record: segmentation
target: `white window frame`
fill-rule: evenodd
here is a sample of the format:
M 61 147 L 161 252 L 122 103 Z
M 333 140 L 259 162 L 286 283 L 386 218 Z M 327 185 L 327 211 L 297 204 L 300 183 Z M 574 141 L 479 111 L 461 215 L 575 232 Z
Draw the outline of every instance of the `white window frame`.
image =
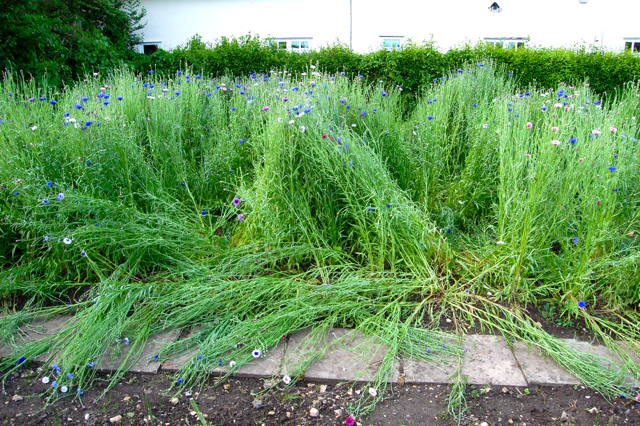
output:
M 501 46 L 507 49 L 513 48 L 526 47 L 526 44 L 530 41 L 528 37 L 485 37 L 484 40 L 487 44 L 490 44 L 494 46 Z
M 624 49 L 626 52 L 627 48 L 627 44 L 631 44 L 631 51 L 636 55 L 640 55 L 640 37 L 627 37 L 623 39 L 624 43 Z
M 292 52 L 309 52 L 312 48 L 312 37 L 278 37 L 276 38 L 271 38 L 270 41 L 271 45 L 275 45 L 276 48 L 286 50 Z
M 381 49 L 387 50 L 388 51 L 392 51 L 396 49 L 400 49 L 402 47 L 404 40 L 404 36 L 388 36 L 384 35 L 386 36 L 379 36 Z M 394 45 L 393 41 L 397 41 L 397 46 Z M 390 45 L 385 45 L 385 44 L 388 40 L 389 44 Z
M 144 54 L 144 46 L 151 45 L 156 45 L 158 49 L 161 49 L 162 47 L 162 41 L 146 41 L 138 45 L 139 47 L 139 52 L 143 54 Z

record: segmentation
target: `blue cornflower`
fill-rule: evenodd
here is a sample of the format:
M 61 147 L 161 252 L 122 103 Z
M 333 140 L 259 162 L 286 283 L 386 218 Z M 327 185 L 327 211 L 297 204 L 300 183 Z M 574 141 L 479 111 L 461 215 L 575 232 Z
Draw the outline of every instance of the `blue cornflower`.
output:
M 239 142 L 241 144 L 243 144 L 245 142 L 244 139 L 240 139 Z
M 218 362 L 218 366 L 224 366 L 224 364 L 223 360 L 219 360 Z
M 614 166 L 609 166 L 608 169 L 609 171 L 614 172 L 618 169 Z
M 201 216 L 202 214 L 203 216 L 207 214 L 207 212 L 208 211 L 204 210 L 201 212 Z
M 587 305 L 585 301 L 580 301 L 579 300 L 578 305 L 581 308 L 585 308 L 586 306 Z
M 367 113 L 365 112 L 367 111 L 363 111 L 360 115 L 362 116 L 360 117 L 365 117 Z
M 89 160 L 88 159 L 86 163 L 87 167 L 88 167 L 92 165 L 92 162 Z
M 387 203 L 386 206 L 386 208 L 391 208 L 391 204 Z
M 45 242 L 49 241 L 49 237 L 48 236 L 44 236 L 43 241 Z
M 521 116 L 519 114 L 515 114 L 515 117 L 518 118 Z
M 149 73 L 152 74 L 154 73 L 154 70 L 149 70 Z
M 542 111 L 546 111 L 547 109 L 547 108 L 543 106 L 541 109 Z
M 89 362 L 87 365 L 88 368 L 93 368 L 95 366 L 95 362 Z
M 180 95 L 180 92 L 175 92 L 175 95 L 178 96 Z
M 197 360 L 202 360 L 203 358 L 203 356 L 201 355 L 197 355 Z
M 122 101 L 123 99 L 123 97 L 122 96 L 118 96 L 117 99 L 118 101 Z
M 427 119 L 431 121 L 432 120 L 435 118 L 431 116 L 428 116 Z
M 475 103 L 474 102 L 473 107 L 478 107 L 478 105 L 479 104 Z
M 26 358 L 24 357 L 20 357 L 17 361 L 17 365 L 19 365 L 25 362 L 26 360 Z
M 67 375 L 66 375 L 69 380 L 72 380 L 73 378 L 72 374 L 71 373 L 67 373 Z
M 576 138 L 570 138 L 569 141 L 569 143 L 574 144 L 578 141 L 577 140 Z
M 232 111 L 236 111 L 236 108 L 235 107 L 231 107 L 230 110 Z
M 183 385 L 184 384 L 184 380 L 183 378 L 179 378 L 177 381 L 178 386 L 179 385 Z
M 92 123 L 91 121 L 87 121 L 85 124 L 86 127 L 90 126 Z
M 79 388 L 78 387 L 77 392 L 79 395 L 83 395 L 85 393 Z
M 89 100 L 89 98 L 87 97 L 81 97 L 81 102 L 85 102 Z
M 51 385 L 53 388 L 57 388 L 57 381 L 53 381 L 51 384 Z
M 210 97 L 212 94 L 209 92 L 208 91 L 205 95 L 208 97 Z
M 63 115 L 65 117 L 67 117 L 71 114 L 69 112 L 65 112 Z
M 19 192 L 14 192 L 13 196 L 15 197 L 19 195 Z
M 66 196 L 62 193 L 59 193 L 57 197 L 57 198 L 59 201 L 63 201 L 65 197 Z
M 508 111 L 511 112 L 514 110 L 512 108 L 508 108 Z
M 47 199 L 43 199 L 42 202 L 45 206 L 46 205 L 50 204 L 50 201 Z
M 577 244 L 579 241 L 578 237 L 574 236 L 572 239 L 572 242 L 575 244 Z
M 380 95 L 383 97 L 387 96 L 387 93 L 384 92 Z
M 73 106 L 77 109 L 83 109 L 83 106 L 80 104 L 76 104 Z
M 177 76 L 178 75 L 182 74 L 182 71 L 178 70 L 176 72 Z
M 109 105 L 109 102 L 108 101 L 104 101 L 103 104 L 103 105 L 107 106 L 105 105 Z
M 56 101 L 52 100 L 49 102 L 51 105 L 56 105 L 57 104 Z
M 180 186 L 185 187 L 186 187 L 186 183 L 180 183 Z

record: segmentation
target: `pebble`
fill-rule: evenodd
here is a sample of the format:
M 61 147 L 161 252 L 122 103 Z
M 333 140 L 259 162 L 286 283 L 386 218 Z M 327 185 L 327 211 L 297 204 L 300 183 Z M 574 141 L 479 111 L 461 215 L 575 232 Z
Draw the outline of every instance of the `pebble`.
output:
M 255 409 L 260 409 L 262 406 L 262 401 L 258 399 L 254 399 L 252 402 L 252 406 L 253 405 Z
M 120 415 L 118 415 L 113 417 L 108 421 L 113 424 L 121 422 L 122 418 L 122 416 Z
M 179 403 L 179 399 L 176 397 L 175 397 L 171 399 L 170 402 L 173 406 L 177 405 Z
M 12 397 L 12 401 L 16 402 L 24 400 L 23 399 L 23 397 L 19 395 L 15 395 Z
M 315 408 L 311 408 L 309 412 L 309 415 L 312 417 L 318 417 L 320 411 Z
M 84 417 L 85 421 L 88 421 L 90 419 L 90 415 L 88 412 Z
M 479 425 L 482 426 L 488 426 L 490 425 L 486 422 L 483 422 Z

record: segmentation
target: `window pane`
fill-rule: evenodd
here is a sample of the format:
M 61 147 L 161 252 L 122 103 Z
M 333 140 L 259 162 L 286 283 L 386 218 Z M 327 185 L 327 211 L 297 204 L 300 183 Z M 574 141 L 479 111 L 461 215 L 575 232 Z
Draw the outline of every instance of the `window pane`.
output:
M 158 45 L 153 44 L 143 45 L 143 51 L 145 55 L 150 55 L 157 51 L 158 49 Z
M 515 48 L 516 46 L 516 42 L 509 42 L 508 45 L 509 48 Z
M 282 41 L 278 42 L 278 47 L 281 49 L 286 49 L 287 47 L 287 42 L 285 41 Z
M 383 39 L 383 47 L 388 48 L 392 47 L 391 46 L 391 40 L 389 39 Z
M 640 42 L 635 42 L 634 44 L 633 51 L 636 53 L 640 53 Z
M 496 42 L 496 44 L 494 45 L 501 47 L 503 47 L 503 42 Z
M 291 43 L 291 47 L 295 49 L 298 49 L 300 46 L 300 42 L 298 41 L 292 41 Z
M 488 41 L 487 44 L 490 45 L 494 46 L 494 42 L 492 41 Z
M 309 41 L 301 41 L 301 48 L 308 49 L 309 47 Z
M 517 44 L 517 48 L 519 48 L 524 47 L 525 43 L 523 42 L 518 42 Z
M 632 42 L 626 42 L 625 45 L 625 50 L 631 50 L 632 48 Z
M 392 41 L 392 45 L 395 49 L 395 47 L 400 47 L 400 40 L 398 39 L 393 39 Z

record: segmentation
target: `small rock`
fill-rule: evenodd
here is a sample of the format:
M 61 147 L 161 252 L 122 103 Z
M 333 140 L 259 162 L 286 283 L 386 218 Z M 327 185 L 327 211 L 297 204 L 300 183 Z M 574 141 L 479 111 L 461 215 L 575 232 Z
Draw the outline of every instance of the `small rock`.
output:
M 597 407 L 594 407 L 590 409 L 587 409 L 587 411 L 591 414 L 596 414 L 598 411 Z
M 267 413 L 270 417 L 271 416 L 275 415 L 275 411 L 270 411 Z
M 286 416 L 287 418 L 291 418 L 292 414 L 291 416 L 291 412 L 286 412 Z
M 313 383 L 308 383 L 308 387 L 310 388 L 315 387 L 315 384 Z
M 480 422 L 480 426 L 488 426 L 490 425 L 486 422 L 482 422 L 481 424 Z
M 111 424 L 120 423 L 122 419 L 122 416 L 120 415 L 118 415 L 113 417 L 109 420 Z
M 312 417 L 318 417 L 320 411 L 315 408 L 311 408 L 309 412 L 309 415 Z
M 565 422 L 568 420 L 569 416 L 566 412 L 563 411 L 560 418 L 560 421 Z
M 253 405 L 255 409 L 260 409 L 262 406 L 262 401 L 258 399 L 254 399 L 252 402 L 252 406 Z
M 327 385 L 321 385 L 320 388 L 320 393 L 325 393 L 327 388 Z
M 170 402 L 173 406 L 177 405 L 179 403 L 179 399 L 176 397 L 175 397 L 171 399 Z
M 12 397 L 12 401 L 16 402 L 24 400 L 23 399 L 23 397 L 19 395 L 15 395 Z
M 338 410 L 334 410 L 334 412 L 336 416 L 337 417 L 341 417 L 343 412 L 342 409 L 336 409 Z
M 125 397 L 124 397 L 123 401 L 125 402 L 129 402 L 127 401 L 131 400 L 131 397 L 127 396 Z
M 88 421 L 90 418 L 91 417 L 89 413 L 86 413 L 84 417 L 85 421 Z
M 195 416 L 198 414 L 194 411 L 191 411 L 190 414 L 191 416 Z
M 508 393 L 508 389 L 505 387 L 502 388 L 502 393 L 506 393 L 504 394 Z

